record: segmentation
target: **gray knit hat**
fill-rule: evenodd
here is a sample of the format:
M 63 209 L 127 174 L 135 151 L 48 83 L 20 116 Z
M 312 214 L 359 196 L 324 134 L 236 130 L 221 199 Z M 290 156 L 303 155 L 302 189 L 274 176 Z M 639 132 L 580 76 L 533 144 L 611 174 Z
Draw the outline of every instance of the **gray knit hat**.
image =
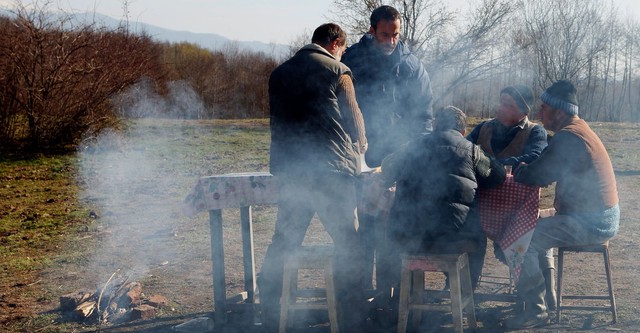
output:
M 577 115 L 579 110 L 577 99 L 577 91 L 574 85 L 570 82 L 566 80 L 558 80 L 549 87 L 545 91 L 540 97 L 543 102 L 551 107 L 561 109 L 570 115 Z
M 515 85 L 506 87 L 500 91 L 500 94 L 508 94 L 513 98 L 517 105 L 520 111 L 524 114 L 528 114 L 531 110 L 535 103 L 534 96 L 533 92 L 530 87 L 523 85 Z

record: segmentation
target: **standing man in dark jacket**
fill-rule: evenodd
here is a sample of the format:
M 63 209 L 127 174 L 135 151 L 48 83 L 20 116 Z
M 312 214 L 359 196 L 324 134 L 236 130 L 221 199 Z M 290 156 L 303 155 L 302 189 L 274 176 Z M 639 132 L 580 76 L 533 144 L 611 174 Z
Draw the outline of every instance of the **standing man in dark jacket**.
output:
M 395 201 L 390 213 L 392 221 L 391 236 L 396 254 L 434 251 L 455 253 L 462 242 L 471 245 L 486 245 L 485 237 L 480 225 L 476 205 L 476 189 L 481 188 L 490 188 L 502 184 L 506 177 L 504 168 L 495 158 L 485 154 L 481 148 L 465 139 L 466 118 L 463 112 L 457 108 L 450 106 L 437 112 L 434 123 L 434 131 L 410 142 L 397 152 L 384 159 L 382 166 L 383 177 L 389 184 L 395 180 L 397 189 Z M 391 261 L 396 267 L 391 270 L 395 277 L 394 281 L 399 282 L 399 267 L 400 259 Z M 470 270 L 478 269 L 471 266 L 479 261 L 470 261 Z M 473 257 L 477 251 L 472 251 L 468 254 Z
M 432 110 L 432 93 L 429 76 L 420 60 L 414 55 L 400 39 L 401 15 L 394 7 L 384 5 L 375 9 L 370 16 L 370 29 L 358 42 L 347 49 L 342 60 L 353 72 L 358 103 L 362 111 L 367 132 L 368 148 L 365 157 L 369 167 L 379 167 L 383 158 L 395 151 L 403 144 L 431 130 Z M 370 287 L 373 268 L 374 249 L 377 253 L 377 262 L 384 261 L 384 250 L 376 246 L 376 233 L 380 238 L 382 221 L 374 216 L 360 214 L 360 225 L 366 251 L 367 263 L 366 282 Z M 377 289 L 386 289 L 383 273 L 377 269 Z
M 370 30 L 355 44 L 349 47 L 342 58 L 342 62 L 351 68 L 355 79 L 356 96 L 364 118 L 369 147 L 366 153 L 366 161 L 369 166 L 374 167 L 380 166 L 382 159 L 394 151 L 401 145 L 422 134 L 431 130 L 432 110 L 432 93 L 429 76 L 421 62 L 400 39 L 401 15 L 395 8 L 386 5 L 376 8 L 372 13 L 370 19 Z
M 339 61 L 346 47 L 346 34 L 337 24 L 329 23 L 316 28 L 312 37 L 312 43 L 301 48 L 296 54 L 273 71 L 269 81 L 271 143 L 270 158 L 270 170 L 278 179 L 278 211 L 275 232 L 265 257 L 259 281 L 261 306 L 263 313 L 263 323 L 267 332 L 277 332 L 285 255 L 296 251 L 302 243 L 311 220 L 316 212 L 335 245 L 335 265 L 334 272 L 341 331 L 346 332 L 361 331 L 358 325 L 364 323 L 363 313 L 365 301 L 362 290 L 361 248 L 357 232 L 358 222 L 356 214 L 356 177 L 359 173 L 360 151 L 364 152 L 366 142 L 362 117 L 356 101 L 349 68 Z

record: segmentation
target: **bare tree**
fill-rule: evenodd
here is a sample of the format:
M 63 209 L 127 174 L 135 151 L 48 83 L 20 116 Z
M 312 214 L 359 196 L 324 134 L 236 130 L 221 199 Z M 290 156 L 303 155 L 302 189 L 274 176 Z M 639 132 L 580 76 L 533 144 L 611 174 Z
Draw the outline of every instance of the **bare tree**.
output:
M 2 99 L 10 102 L 11 113 L 20 116 L 15 118 L 22 122 L 21 127 L 27 129 L 13 139 L 28 141 L 31 149 L 43 149 L 49 146 L 62 146 L 77 142 L 86 131 L 98 132 L 118 121 L 109 103 L 109 97 L 136 82 L 143 76 L 154 78 L 162 77 L 158 49 L 149 36 L 129 34 L 121 30 L 99 29 L 91 25 L 76 26 L 68 17 L 54 17 L 48 9 L 49 2 L 45 2 L 41 7 L 37 2 L 32 10 L 19 5 L 14 19 L 10 19 L 11 24 L 3 25 L 0 34 L 10 37 L 0 43 L 0 52 L 3 56 L 1 74 L 5 79 L 5 92 L 10 93 Z
M 602 1 L 594 0 L 573 1 L 569 0 L 542 0 L 534 2 L 520 1 L 527 36 L 533 47 L 532 51 L 535 54 L 541 86 L 559 79 L 578 79 L 590 58 L 594 57 L 605 51 L 609 34 L 605 25 L 606 21 L 602 14 L 605 10 L 605 5 Z
M 333 16 L 332 20 L 338 23 L 348 33 L 348 44 L 354 43 L 359 39 L 361 35 L 369 31 L 370 25 L 370 16 L 373 10 L 383 4 L 383 1 L 379 0 L 333 0 L 332 7 L 329 12 Z
M 513 8 L 508 1 L 500 0 L 483 0 L 470 8 L 466 25 L 459 29 L 453 34 L 444 34 L 437 37 L 437 44 L 429 48 L 428 61 L 428 71 L 439 84 L 440 99 L 444 99 L 449 95 L 456 93 L 458 87 L 505 72 L 506 67 L 512 58 L 511 48 L 506 45 L 511 41 L 508 34 L 507 23 L 513 12 Z

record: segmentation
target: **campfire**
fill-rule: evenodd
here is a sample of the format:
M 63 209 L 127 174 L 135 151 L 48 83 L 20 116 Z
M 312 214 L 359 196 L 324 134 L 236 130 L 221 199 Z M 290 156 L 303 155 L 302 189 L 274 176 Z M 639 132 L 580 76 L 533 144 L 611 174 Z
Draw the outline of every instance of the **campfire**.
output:
M 76 320 L 85 321 L 92 321 L 101 324 L 120 322 L 139 319 L 147 319 L 152 318 L 156 315 L 157 310 L 167 305 L 168 301 L 163 295 L 154 295 L 147 298 L 142 291 L 142 284 L 123 277 L 115 278 L 117 272 L 116 271 L 102 287 L 94 291 L 80 290 L 60 297 L 60 310 Z

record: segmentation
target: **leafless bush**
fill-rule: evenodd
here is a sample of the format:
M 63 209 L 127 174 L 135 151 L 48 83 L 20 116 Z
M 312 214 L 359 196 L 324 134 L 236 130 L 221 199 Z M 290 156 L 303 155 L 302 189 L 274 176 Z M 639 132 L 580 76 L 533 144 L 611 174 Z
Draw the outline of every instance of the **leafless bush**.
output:
M 143 77 L 157 78 L 161 76 L 160 53 L 158 45 L 148 36 L 130 34 L 124 27 L 112 30 L 91 25 L 74 26 L 69 18 L 52 18 L 45 6 L 30 10 L 18 6 L 14 18 L 4 18 L 0 24 L 0 78 L 2 85 L 0 100 L 0 122 L 10 125 L 2 130 L 3 142 L 13 145 L 25 145 L 29 148 L 38 150 L 75 144 L 88 132 L 97 133 L 116 124 L 119 120 L 109 102 L 109 97 L 123 90 Z

